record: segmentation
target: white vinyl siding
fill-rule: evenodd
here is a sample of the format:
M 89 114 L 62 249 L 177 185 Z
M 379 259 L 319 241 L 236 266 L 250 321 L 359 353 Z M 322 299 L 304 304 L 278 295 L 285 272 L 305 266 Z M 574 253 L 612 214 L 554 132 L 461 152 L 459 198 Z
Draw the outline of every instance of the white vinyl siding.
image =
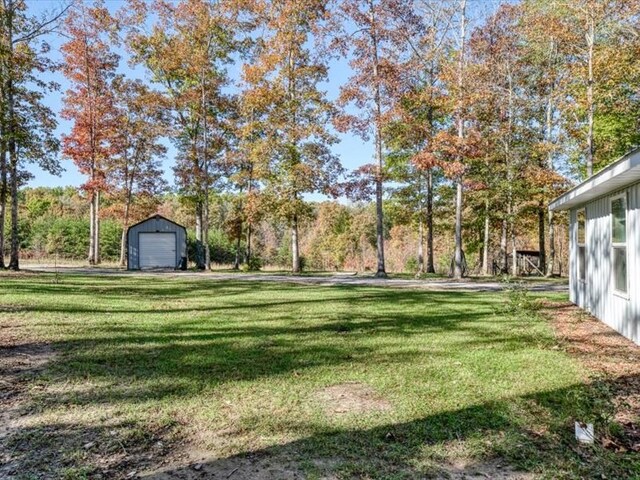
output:
M 176 268 L 176 237 L 175 233 L 156 232 L 141 232 L 139 236 L 140 268 Z
M 622 190 L 618 190 L 577 207 L 570 212 L 570 256 L 570 293 L 572 301 L 623 335 L 640 345 L 640 182 Z M 586 218 L 584 234 L 585 281 L 580 281 L 579 256 L 578 212 L 584 209 Z M 620 202 L 611 205 L 616 198 L 623 198 L 623 209 L 626 213 L 623 219 L 616 213 L 618 220 L 614 228 L 613 209 L 621 209 Z M 626 292 L 616 291 L 614 269 L 615 264 L 619 265 L 618 272 Z M 619 234 L 624 223 L 624 238 Z

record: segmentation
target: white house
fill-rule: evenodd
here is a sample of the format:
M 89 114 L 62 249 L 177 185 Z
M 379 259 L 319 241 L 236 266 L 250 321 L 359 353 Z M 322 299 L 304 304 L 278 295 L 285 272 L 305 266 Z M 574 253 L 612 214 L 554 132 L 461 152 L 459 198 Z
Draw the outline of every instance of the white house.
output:
M 568 210 L 570 215 L 570 265 L 569 272 L 571 301 L 583 308 L 626 337 L 640 345 L 640 149 L 636 149 L 553 201 L 549 208 L 554 211 Z

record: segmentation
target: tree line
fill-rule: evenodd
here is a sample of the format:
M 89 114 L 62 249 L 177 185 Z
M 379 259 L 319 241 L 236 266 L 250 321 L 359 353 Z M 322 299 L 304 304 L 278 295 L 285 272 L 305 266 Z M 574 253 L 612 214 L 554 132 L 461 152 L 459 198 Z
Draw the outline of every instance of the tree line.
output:
M 377 267 L 376 210 L 374 202 L 341 203 L 334 200 L 305 201 L 307 212 L 300 218 L 299 239 L 301 269 L 309 271 L 348 271 L 375 272 Z M 70 262 L 85 261 L 89 245 L 89 205 L 85 196 L 75 187 L 27 187 L 19 191 L 20 242 L 21 258 L 34 262 Z M 275 217 L 267 216 L 253 223 L 252 242 L 252 264 L 246 264 L 247 239 L 242 228 L 242 213 L 237 207 L 242 198 L 235 192 L 212 193 L 210 200 L 211 227 L 208 244 L 211 262 L 218 268 L 288 270 L 291 262 L 291 232 L 287 225 Z M 415 275 L 418 270 L 418 260 L 421 241 L 417 222 L 400 199 L 387 199 L 384 204 L 385 261 L 389 272 Z M 449 273 L 453 251 L 453 227 L 450 222 L 454 189 L 452 185 L 438 184 L 435 188 L 434 211 L 434 271 L 441 275 Z M 151 203 L 137 203 L 130 213 L 133 223 L 157 212 L 187 227 L 188 258 L 196 258 L 197 246 L 192 207 L 177 193 L 170 192 L 157 196 Z M 122 225 L 121 206 L 117 198 L 106 196 L 101 208 L 102 216 L 100 234 L 102 260 L 110 265 L 119 263 L 121 258 L 120 248 Z M 483 222 L 466 223 L 465 252 L 471 274 L 480 274 L 482 270 Z M 563 222 L 558 240 L 558 273 L 565 273 L 568 261 L 568 236 Z M 535 216 L 523 216 L 518 226 L 529 233 L 524 240 L 526 245 L 536 244 Z M 471 217 L 472 208 L 463 210 L 466 216 Z M 489 273 L 500 273 L 494 265 Z
M 370 236 L 375 242 L 376 276 L 387 275 L 385 248 L 393 241 L 386 216 L 392 215 L 393 224 L 411 226 L 405 234 L 416 238 L 416 272 L 433 273 L 438 262 L 448 264 L 453 277 L 461 277 L 472 267 L 485 274 L 515 268 L 517 248 L 537 247 L 545 274 L 557 273 L 560 220 L 547 212 L 548 203 L 574 180 L 589 176 L 638 144 L 638 21 L 639 3 L 635 0 L 525 0 L 500 4 L 490 13 L 481 15 L 475 1 L 393 0 L 233 0 L 129 1 L 116 12 L 99 2 L 76 2 L 40 18 L 29 13 L 25 0 L 2 0 L 0 65 L 0 252 L 9 240 L 9 268 L 19 269 L 20 233 L 20 191 L 29 179 L 31 163 L 53 173 L 60 173 L 60 158 L 71 159 L 86 179 L 79 193 L 88 206 L 88 262 L 101 262 L 101 218 L 117 212 L 123 263 L 126 228 L 142 214 L 160 208 L 168 193 L 162 170 L 169 140 L 174 147 L 175 198 L 189 214 L 194 233 L 193 256 L 199 268 L 211 268 L 211 232 L 221 232 L 236 244 L 237 263 L 257 265 L 256 249 L 266 221 L 285 227 L 291 271 L 300 272 L 310 219 L 322 218 L 320 206 L 307 200 L 310 194 L 347 198 L 355 203 L 334 209 L 373 208 Z M 339 133 L 359 136 L 374 147 L 371 163 L 348 172 L 334 152 Z M 44 101 L 59 88 L 51 79 L 54 71 L 62 72 L 69 84 L 60 114 L 72 127 L 58 139 L 54 134 L 58 119 Z M 348 62 L 349 76 L 334 99 L 325 91 L 336 61 Z M 58 33 L 64 39 L 61 62 L 53 62 L 46 39 Z M 222 195 L 227 199 L 226 226 L 211 208 Z M 124 64 L 145 72 L 144 82 L 122 73 Z M 437 235 L 446 235 L 444 259 L 435 259 Z

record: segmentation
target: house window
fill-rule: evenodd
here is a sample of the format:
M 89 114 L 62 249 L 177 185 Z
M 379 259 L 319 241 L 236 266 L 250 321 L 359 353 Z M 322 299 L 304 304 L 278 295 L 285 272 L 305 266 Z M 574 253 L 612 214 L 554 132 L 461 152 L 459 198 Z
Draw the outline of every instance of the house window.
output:
M 584 209 L 577 211 L 577 237 L 578 259 L 578 279 L 584 282 L 586 279 L 587 264 L 586 245 L 586 214 Z
M 626 295 L 628 290 L 627 283 L 627 255 L 626 232 L 626 219 L 627 203 L 626 196 L 622 195 L 612 199 L 611 204 L 612 238 L 612 253 L 614 290 L 618 292 Z

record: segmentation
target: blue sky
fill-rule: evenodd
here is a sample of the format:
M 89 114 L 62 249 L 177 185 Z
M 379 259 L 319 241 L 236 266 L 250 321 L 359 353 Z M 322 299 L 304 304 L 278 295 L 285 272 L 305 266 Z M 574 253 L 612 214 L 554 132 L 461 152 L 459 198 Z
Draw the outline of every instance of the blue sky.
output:
M 340 142 L 333 146 L 333 151 L 340 159 L 345 169 L 352 170 L 373 160 L 373 147 L 370 142 L 366 142 L 357 136 L 348 134 L 338 135 Z M 70 160 L 61 159 L 64 170 L 60 177 L 54 176 L 40 170 L 33 166 L 32 171 L 34 178 L 29 182 L 29 186 L 79 186 L 84 180 Z M 339 92 L 340 86 L 346 82 L 350 74 L 350 70 L 346 60 L 332 62 L 330 66 L 329 81 L 325 86 L 329 99 L 335 99 Z M 61 111 L 63 93 L 68 87 L 68 83 L 61 72 L 56 72 L 48 79 L 57 81 L 61 86 L 61 90 L 48 96 L 45 103 L 57 113 Z M 41 14 L 49 10 L 59 8 L 62 3 L 60 0 L 28 0 L 29 10 L 35 14 Z M 122 50 L 120 72 L 131 78 L 143 78 L 148 79 L 145 71 L 141 68 L 131 69 L 127 64 L 126 53 Z M 167 157 L 164 161 L 165 177 L 171 186 L 174 182 L 172 168 L 174 161 L 175 151 L 168 141 L 169 151 Z M 60 48 L 65 39 L 57 35 L 52 35 L 45 39 L 51 46 L 51 55 L 54 60 L 61 60 Z M 473 0 L 470 7 L 476 11 L 484 10 L 495 5 L 496 0 Z M 58 117 L 59 125 L 57 131 L 59 135 L 68 133 L 71 127 L 70 123 Z M 110 10 L 114 11 L 123 6 L 125 0 L 105 0 L 106 4 Z

